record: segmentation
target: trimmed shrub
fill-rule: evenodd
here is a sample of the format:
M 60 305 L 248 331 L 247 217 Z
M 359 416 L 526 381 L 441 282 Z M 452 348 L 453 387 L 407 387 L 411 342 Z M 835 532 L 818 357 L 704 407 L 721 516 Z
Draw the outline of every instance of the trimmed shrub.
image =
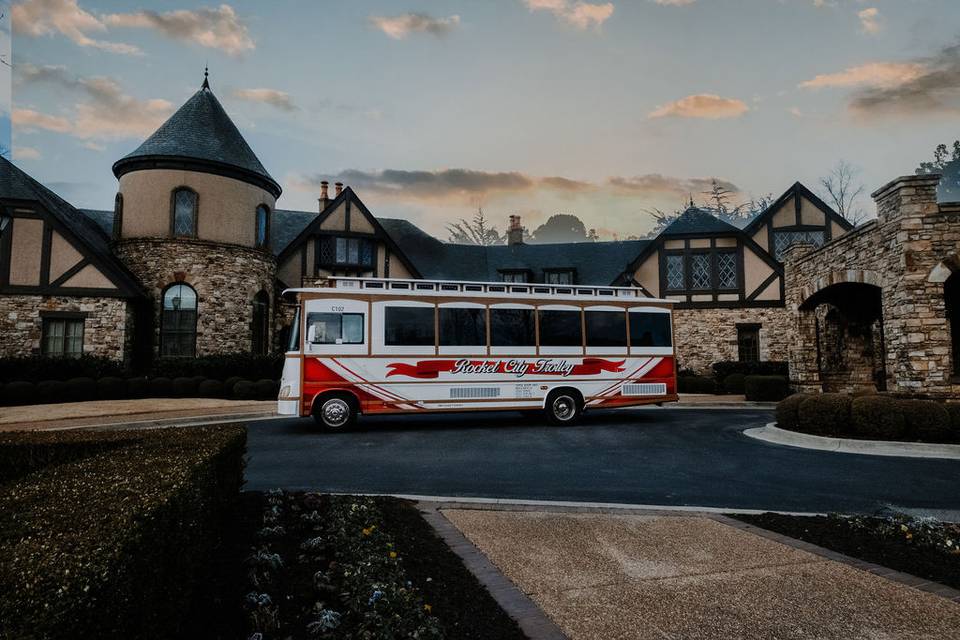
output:
M 233 397 L 234 387 L 237 383 L 244 379 L 239 376 L 229 376 L 224 382 L 224 396 L 228 398 Z
M 900 401 L 888 396 L 874 393 L 853 398 L 851 406 L 850 435 L 861 438 L 885 440 L 898 440 L 903 438 L 905 431 L 905 422 Z
M 48 380 L 37 383 L 37 398 L 38 402 L 46 404 L 53 403 L 61 403 L 67 401 L 67 385 L 65 382 L 56 380 Z
M 95 400 L 98 398 L 98 393 L 96 380 L 88 377 L 72 378 L 66 381 L 66 401 L 77 402 Z
M 256 398 L 262 400 L 276 400 L 279 392 L 279 383 L 276 381 L 268 379 L 260 379 L 254 385 L 254 393 Z
M 741 373 L 732 373 L 723 378 L 723 382 L 722 384 L 724 392 L 728 394 L 741 395 L 745 393 L 745 375 Z
M 117 377 L 109 376 L 99 379 L 97 382 L 98 397 L 105 400 L 122 399 L 127 397 L 127 386 L 124 379 Z
M 218 380 L 210 379 L 206 379 L 199 383 L 198 390 L 198 397 L 209 398 L 220 398 L 224 396 L 224 384 Z
M 253 382 L 246 380 L 239 380 L 233 387 L 232 396 L 234 399 L 245 400 L 250 400 L 255 398 L 256 389 Z
M 17 527 L 0 530 L 0 555 L 11 560 L 0 564 L 0 617 L 6 636 L 20 638 L 139 638 L 212 637 L 217 634 L 208 621 L 216 599 L 225 597 L 216 567 L 223 552 L 223 533 L 236 518 L 242 475 L 245 431 L 235 424 L 214 427 L 128 432 L 52 432 L 0 435 L 0 468 L 16 467 L 21 474 L 13 491 L 0 492 L 0 512 L 17 514 Z M 42 531 L 44 535 L 23 535 L 22 531 Z
M 950 435 L 950 415 L 944 405 L 932 400 L 900 400 L 900 405 L 906 424 L 906 434 L 908 438 L 929 442 L 942 442 L 948 439 Z
M 951 441 L 960 441 L 960 403 L 947 403 L 945 406 L 951 419 Z
M 14 381 L 3 385 L 1 398 L 4 405 L 12 406 L 19 405 L 34 404 L 38 398 L 38 392 L 37 387 L 34 383 L 26 381 Z
M 196 397 L 198 390 L 199 383 L 192 377 L 179 377 L 173 379 L 171 385 L 173 396 L 179 398 L 189 398 Z
M 172 397 L 173 393 L 171 379 L 164 377 L 151 378 L 149 382 L 149 397 L 159 398 Z
M 160 358 L 155 362 L 153 370 L 155 375 L 173 378 L 199 376 L 204 378 L 221 379 L 239 375 L 248 379 L 279 378 L 282 370 L 284 355 L 280 354 L 263 356 L 246 353 L 236 353 L 194 358 Z
M 776 421 L 779 428 L 795 431 L 798 430 L 798 411 L 802 402 L 811 396 L 808 394 L 798 393 L 789 396 L 778 403 L 776 409 Z
M 121 362 L 102 357 L 86 355 L 75 358 L 61 358 L 45 356 L 33 356 L 9 358 L 0 358 L 0 381 L 26 381 L 37 382 L 47 380 L 65 381 L 71 378 L 83 377 L 97 379 L 102 377 L 122 375 L 124 370 Z
M 802 401 L 798 410 L 798 430 L 805 433 L 827 436 L 840 436 L 847 431 L 850 418 L 852 399 L 847 395 L 835 393 L 825 393 L 811 396 Z
M 678 389 L 679 393 L 703 394 L 711 394 L 716 393 L 716 382 L 711 378 L 703 376 L 683 376 L 678 378 Z
M 721 381 L 725 380 L 727 376 L 736 373 L 744 375 L 777 375 L 788 376 L 788 363 L 781 361 L 764 361 L 752 362 L 730 361 L 721 361 L 713 364 L 712 369 L 715 378 Z
M 747 401 L 766 401 L 770 402 L 779 401 L 783 399 L 789 395 L 789 381 L 786 376 L 778 375 L 747 375 L 744 381 L 744 389 Z
M 149 397 L 151 388 L 150 381 L 146 376 L 142 376 L 138 377 L 133 377 L 126 380 L 127 393 L 127 397 L 136 399 Z

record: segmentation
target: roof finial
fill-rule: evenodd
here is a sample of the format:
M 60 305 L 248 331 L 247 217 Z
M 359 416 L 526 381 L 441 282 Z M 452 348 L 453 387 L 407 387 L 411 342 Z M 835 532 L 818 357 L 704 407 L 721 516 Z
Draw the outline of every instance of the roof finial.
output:
M 208 66 L 206 65 L 205 64 L 204 77 L 203 83 L 201 88 L 209 90 L 210 88 L 209 82 L 208 79 Z

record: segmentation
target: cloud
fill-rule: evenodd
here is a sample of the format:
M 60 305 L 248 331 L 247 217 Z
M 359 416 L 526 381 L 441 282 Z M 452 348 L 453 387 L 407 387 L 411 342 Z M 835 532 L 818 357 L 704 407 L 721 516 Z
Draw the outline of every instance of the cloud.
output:
M 14 146 L 13 151 L 13 157 L 17 160 L 36 160 L 42 158 L 40 153 L 36 148 L 21 146 Z
M 112 27 L 152 29 L 164 36 L 177 41 L 193 43 L 205 47 L 220 50 L 229 55 L 236 56 L 255 48 L 255 44 L 248 32 L 247 26 L 238 16 L 233 8 L 227 4 L 222 4 L 216 8 L 202 8 L 194 10 L 178 10 L 162 13 L 146 10 L 129 13 L 108 14 L 103 17 L 103 22 Z
M 800 83 L 799 88 L 816 89 L 827 87 L 850 87 L 859 86 L 882 87 L 894 87 L 922 76 L 926 70 L 924 65 L 916 62 L 901 63 L 891 62 L 874 62 L 848 68 L 840 72 L 818 75 L 811 79 Z
M 445 36 L 456 28 L 460 22 L 460 15 L 454 15 L 444 18 L 436 18 L 424 13 L 407 13 L 391 17 L 381 16 L 372 16 L 368 19 L 371 24 L 391 38 L 399 40 L 405 38 L 412 33 L 427 33 L 439 37 Z
M 581 1 L 571 2 L 567 0 L 523 0 L 530 11 L 549 11 L 557 18 L 578 29 L 584 30 L 591 27 L 599 28 L 603 23 L 611 17 L 614 11 L 614 6 L 611 2 L 603 3 L 592 3 Z
M 61 133 L 65 133 L 70 131 L 72 127 L 70 122 L 65 118 L 53 116 L 41 113 L 31 109 L 14 109 L 11 118 L 13 126 L 19 130 L 19 132 L 28 133 L 38 130 L 46 130 Z
M 274 89 L 264 88 L 252 88 L 250 89 L 238 89 L 232 92 L 232 96 L 238 99 L 246 101 L 264 103 L 285 111 L 291 112 L 299 109 L 288 93 Z
M 803 112 L 799 108 L 794 106 L 787 109 L 788 113 L 793 116 L 797 118 L 803 118 L 804 116 Z
M 659 174 L 644 174 L 631 177 L 611 177 L 607 179 L 607 184 L 617 195 L 640 196 L 668 196 L 673 199 L 685 199 L 691 196 L 697 196 L 710 191 L 714 178 L 681 178 Z M 740 188 L 729 180 L 717 179 L 718 185 L 733 193 L 740 193 Z
M 692 4 L 696 2 L 696 0 L 651 0 L 657 4 L 669 6 L 684 6 Z
M 875 35 L 882 31 L 882 24 L 878 9 L 874 7 L 862 9 L 857 14 L 861 24 L 861 32 L 870 35 Z
M 58 33 L 66 37 L 79 46 L 90 47 L 113 53 L 133 55 L 142 54 L 138 47 L 123 43 L 93 39 L 87 34 L 104 32 L 108 29 L 100 19 L 80 8 L 75 0 L 24 0 L 12 6 L 12 20 L 14 31 L 21 35 L 36 37 Z
M 63 66 L 40 66 L 24 63 L 15 68 L 16 81 L 19 86 L 35 83 L 49 83 L 76 94 L 80 100 L 73 105 L 74 115 L 72 121 L 64 117 L 43 114 L 27 109 L 22 109 L 18 119 L 15 112 L 14 123 L 27 129 L 41 128 L 62 133 L 67 133 L 81 139 L 94 139 L 101 140 L 148 136 L 173 112 L 173 104 L 163 99 L 140 100 L 126 94 L 114 80 L 104 77 L 78 77 L 70 75 Z
M 679 100 L 662 105 L 649 114 L 648 118 L 675 117 L 709 119 L 722 119 L 739 117 L 749 111 L 749 107 L 742 100 L 727 98 L 711 94 L 699 94 L 686 97 Z

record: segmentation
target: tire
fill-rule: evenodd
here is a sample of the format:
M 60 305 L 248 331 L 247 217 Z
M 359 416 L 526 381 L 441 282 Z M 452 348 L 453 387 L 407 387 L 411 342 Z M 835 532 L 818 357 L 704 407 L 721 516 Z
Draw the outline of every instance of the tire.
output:
M 346 431 L 354 425 L 358 413 L 355 401 L 349 396 L 337 394 L 324 397 L 315 406 L 313 413 L 314 420 L 324 430 L 330 432 L 339 432 Z
M 562 389 L 550 393 L 547 398 L 545 408 L 545 412 L 548 420 L 551 424 L 561 426 L 567 426 L 575 424 L 579 421 L 582 411 L 583 404 L 580 395 L 576 391 L 568 389 Z

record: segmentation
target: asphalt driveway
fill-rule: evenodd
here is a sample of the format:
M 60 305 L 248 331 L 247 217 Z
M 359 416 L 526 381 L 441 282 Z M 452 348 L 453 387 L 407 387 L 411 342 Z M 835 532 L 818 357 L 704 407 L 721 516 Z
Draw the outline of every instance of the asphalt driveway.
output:
M 807 450 L 764 443 L 744 436 L 741 431 L 772 421 L 772 412 L 764 410 L 705 410 L 652 408 L 589 413 L 577 427 L 551 427 L 541 420 L 514 413 L 486 413 L 374 417 L 362 419 L 356 431 L 332 435 L 317 431 L 311 418 L 249 422 L 248 488 L 260 490 L 278 487 L 336 492 L 378 493 L 622 503 L 800 511 L 835 511 L 871 513 L 883 508 L 960 511 L 960 461 L 880 457 Z

